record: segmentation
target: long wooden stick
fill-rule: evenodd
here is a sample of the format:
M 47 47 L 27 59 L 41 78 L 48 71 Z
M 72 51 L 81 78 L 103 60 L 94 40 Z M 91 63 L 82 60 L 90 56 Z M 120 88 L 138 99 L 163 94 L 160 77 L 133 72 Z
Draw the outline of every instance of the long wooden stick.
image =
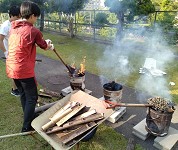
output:
M 108 109 L 118 107 L 151 107 L 154 105 L 148 104 L 134 104 L 130 103 L 132 104 L 128 103 L 116 103 L 108 100 L 104 100 L 103 104 L 105 105 L 106 109 Z
M 70 74 L 73 74 L 71 70 L 67 64 L 66 64 L 60 56 L 54 48 L 53 50 L 58 57 L 68 70 Z
M 11 134 L 0 136 L 0 139 L 11 137 L 18 136 L 31 135 L 36 133 L 36 131 L 28 131 L 30 132 L 25 132 L 19 133 Z

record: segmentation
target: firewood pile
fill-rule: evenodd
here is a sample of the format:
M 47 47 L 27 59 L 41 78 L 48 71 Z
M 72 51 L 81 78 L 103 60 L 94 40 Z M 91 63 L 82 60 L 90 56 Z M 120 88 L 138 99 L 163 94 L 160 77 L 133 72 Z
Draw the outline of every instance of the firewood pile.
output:
M 74 101 L 69 101 L 68 103 L 51 115 L 48 122 L 42 126 L 42 129 L 46 134 L 51 135 L 53 134 L 57 136 L 61 142 L 65 145 L 72 145 L 75 143 L 75 139 L 77 138 L 81 138 L 99 124 L 96 123 L 100 120 L 104 119 L 104 113 L 99 113 L 95 110 L 97 109 L 92 109 L 88 107 L 81 103 Z

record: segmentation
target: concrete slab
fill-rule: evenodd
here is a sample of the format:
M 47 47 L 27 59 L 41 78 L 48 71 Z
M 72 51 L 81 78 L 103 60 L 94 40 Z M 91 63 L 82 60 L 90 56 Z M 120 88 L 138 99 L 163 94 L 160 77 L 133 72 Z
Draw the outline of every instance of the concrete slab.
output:
M 112 123 L 116 123 L 119 119 L 120 118 L 123 116 L 126 111 L 126 107 L 121 107 L 113 113 L 107 120 L 111 122 Z
M 117 108 L 113 114 L 109 117 L 108 118 L 107 120 L 112 123 L 116 123 L 117 122 L 119 118 L 121 118 L 126 111 L 126 107 L 117 107 Z M 104 100 L 104 97 L 102 97 L 98 99 L 103 100 Z
M 157 137 L 155 138 L 153 146 L 160 150 L 171 150 L 178 140 L 178 130 L 175 129 L 171 127 L 169 127 L 169 130 L 167 135 L 163 137 Z
M 139 138 L 143 140 L 146 140 L 149 136 L 150 134 L 146 131 L 145 127 L 146 123 L 146 119 L 143 119 L 143 120 L 133 127 L 133 129 L 132 133 Z

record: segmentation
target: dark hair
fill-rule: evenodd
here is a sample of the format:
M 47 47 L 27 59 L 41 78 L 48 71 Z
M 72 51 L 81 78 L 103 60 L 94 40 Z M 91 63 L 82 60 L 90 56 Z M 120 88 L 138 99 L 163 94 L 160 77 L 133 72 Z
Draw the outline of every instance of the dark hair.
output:
M 29 19 L 31 15 L 35 15 L 33 16 L 38 17 L 40 16 L 40 9 L 36 3 L 29 1 L 24 1 L 26 2 L 22 2 L 20 9 L 21 15 L 22 18 Z
M 14 16 L 19 16 L 20 14 L 20 8 L 21 7 L 17 6 L 13 5 L 15 6 L 11 6 L 9 12 L 9 17 Z

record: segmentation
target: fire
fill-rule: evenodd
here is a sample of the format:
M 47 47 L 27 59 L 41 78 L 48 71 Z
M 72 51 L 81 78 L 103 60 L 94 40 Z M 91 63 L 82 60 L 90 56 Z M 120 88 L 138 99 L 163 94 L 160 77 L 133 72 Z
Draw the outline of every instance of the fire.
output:
M 72 70 L 72 75 L 74 76 L 78 75 L 76 76 L 82 76 L 86 73 L 84 73 L 86 69 L 85 68 L 86 64 L 85 66 L 86 59 L 86 55 L 85 57 L 84 55 L 83 60 L 80 64 L 80 69 L 77 69 L 75 63 L 75 62 L 70 65 L 70 69 Z
M 86 55 L 85 57 L 84 55 L 83 60 L 80 64 L 80 68 L 78 72 L 78 74 L 84 74 L 84 73 L 86 69 L 85 68 L 86 64 L 85 66 L 86 59 Z

